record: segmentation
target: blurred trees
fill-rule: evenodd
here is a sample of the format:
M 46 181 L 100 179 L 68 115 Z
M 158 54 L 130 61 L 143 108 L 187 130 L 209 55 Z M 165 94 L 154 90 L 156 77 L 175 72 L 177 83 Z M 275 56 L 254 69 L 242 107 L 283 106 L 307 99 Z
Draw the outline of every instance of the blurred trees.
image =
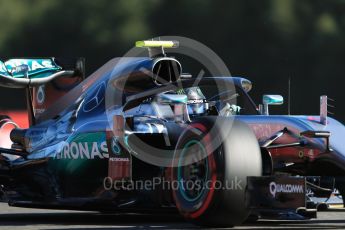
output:
M 155 0 L 99 0 L 95 1 L 45 0 L 0 0 L 0 47 L 1 57 L 26 56 L 56 56 L 69 57 L 82 56 L 87 58 L 87 72 L 91 73 L 110 58 L 123 55 L 138 40 L 165 35 L 185 36 L 198 40 L 211 48 L 226 62 L 232 74 L 246 76 L 254 82 L 254 88 L 252 94 L 258 103 L 263 93 L 281 93 L 287 98 L 288 77 L 292 82 L 292 113 L 297 114 L 318 114 L 319 95 L 327 94 L 336 100 L 335 116 L 345 122 L 345 97 L 343 87 L 345 51 L 345 0 L 261 0 L 230 0 L 226 1 L 216 0 L 163 1 Z M 13 101 L 1 102 L 0 106 L 16 108 L 23 105 Z M 276 112 L 286 112 L 286 106 L 276 109 Z M 1 89 L 0 95 L 9 94 L 8 90 Z

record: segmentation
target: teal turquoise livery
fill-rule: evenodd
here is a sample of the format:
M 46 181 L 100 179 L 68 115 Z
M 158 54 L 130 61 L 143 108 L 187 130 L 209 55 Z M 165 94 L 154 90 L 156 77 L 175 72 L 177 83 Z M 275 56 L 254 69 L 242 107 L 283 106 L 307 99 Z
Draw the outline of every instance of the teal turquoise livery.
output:
M 4 63 L 5 62 L 0 61 L 0 73 L 1 75 L 10 76 L 10 75 Z
M 16 71 L 16 68 L 25 65 L 28 67 L 28 73 L 27 73 L 29 78 L 42 78 L 50 75 L 58 71 L 63 70 L 61 69 L 63 68 L 56 64 L 53 58 L 37 59 L 24 59 L 19 58 L 15 59 L 10 59 L 4 62 L 0 61 L 0 74 L 3 75 L 10 77 L 17 78 L 25 78 L 24 73 L 20 72 L 21 71 Z

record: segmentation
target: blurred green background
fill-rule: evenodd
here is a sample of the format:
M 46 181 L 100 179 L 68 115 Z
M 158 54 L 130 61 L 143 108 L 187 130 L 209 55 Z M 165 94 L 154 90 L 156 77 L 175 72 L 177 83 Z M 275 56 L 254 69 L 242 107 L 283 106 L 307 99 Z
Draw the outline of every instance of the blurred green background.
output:
M 121 56 L 134 45 L 134 41 L 160 36 L 172 35 L 188 37 L 200 41 L 215 51 L 225 62 L 233 75 L 247 77 L 255 84 L 251 95 L 258 104 L 264 93 L 282 94 L 287 100 L 288 90 L 288 79 L 291 78 L 291 110 L 293 114 L 319 114 L 319 95 L 326 94 L 335 100 L 336 108 L 331 110 L 336 118 L 345 121 L 345 92 L 344 88 L 345 54 L 345 0 L 255 0 L 187 0 L 164 1 L 154 0 L 36 0 L 0 0 L 0 50 L 1 58 L 31 56 L 86 57 L 87 73 L 91 73 L 112 57 Z M 24 108 L 24 94 L 19 90 L 0 89 L 0 109 L 17 109 Z M 276 113 L 287 113 L 287 104 L 273 110 Z

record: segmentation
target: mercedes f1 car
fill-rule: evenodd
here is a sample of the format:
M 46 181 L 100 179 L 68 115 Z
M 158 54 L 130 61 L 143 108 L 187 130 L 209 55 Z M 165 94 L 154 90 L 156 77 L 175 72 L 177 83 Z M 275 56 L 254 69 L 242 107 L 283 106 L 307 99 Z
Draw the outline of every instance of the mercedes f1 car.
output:
M 104 212 L 156 212 L 176 210 L 188 220 L 203 226 L 232 226 L 241 224 L 249 215 L 269 210 L 307 210 L 306 189 L 312 190 L 315 196 L 329 196 L 335 187 L 344 195 L 345 183 L 342 179 L 345 173 L 345 147 L 343 143 L 345 128 L 341 123 L 327 116 L 327 96 L 321 96 L 321 115 L 314 116 L 269 115 L 269 106 L 284 103 L 280 95 L 263 95 L 263 104 L 257 107 L 248 94 L 252 87 L 251 82 L 245 78 L 226 76 L 210 76 L 198 80 L 183 73 L 180 62 L 175 58 L 169 57 L 163 52 L 164 48 L 174 47 L 179 43 L 175 41 L 142 41 L 136 45 L 150 49 L 150 57 L 114 58 L 89 77 L 84 78 L 83 60 L 68 61 L 55 58 L 21 59 L 10 59 L 0 63 L 0 86 L 26 89 L 30 128 L 19 128 L 8 116 L 1 116 L 0 127 L 9 134 L 2 139 L 10 138 L 8 145 L 0 147 L 0 183 L 3 194 L 10 206 L 58 209 L 89 210 Z

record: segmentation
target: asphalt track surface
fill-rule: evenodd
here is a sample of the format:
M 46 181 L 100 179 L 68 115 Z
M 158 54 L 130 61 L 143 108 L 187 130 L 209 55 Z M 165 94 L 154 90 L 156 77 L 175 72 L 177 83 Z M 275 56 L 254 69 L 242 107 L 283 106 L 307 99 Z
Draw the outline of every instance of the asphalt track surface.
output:
M 0 229 L 52 229 L 56 230 L 63 229 L 95 229 L 97 230 L 112 229 L 198 229 L 198 227 L 186 222 L 177 215 L 172 216 L 162 215 L 139 215 L 129 214 L 125 215 L 103 214 L 88 212 L 58 211 L 34 209 L 29 209 L 8 207 L 6 203 L 0 203 Z M 333 211 L 318 212 L 318 218 L 306 221 L 293 221 L 271 220 L 261 220 L 253 224 L 247 224 L 231 229 L 345 229 L 345 210 L 331 210 Z

